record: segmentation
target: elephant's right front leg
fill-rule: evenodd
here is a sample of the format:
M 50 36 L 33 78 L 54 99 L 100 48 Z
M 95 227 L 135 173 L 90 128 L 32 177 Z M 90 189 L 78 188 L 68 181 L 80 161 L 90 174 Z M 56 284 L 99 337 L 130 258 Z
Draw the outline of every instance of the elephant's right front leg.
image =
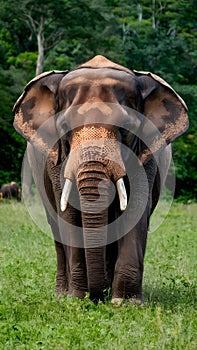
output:
M 56 289 L 55 296 L 59 296 L 60 295 L 68 292 L 69 286 L 69 278 L 68 265 L 65 252 L 65 248 L 63 244 L 57 241 L 53 241 L 55 242 L 55 246 L 57 259 L 57 263 L 56 280 Z
M 69 280 L 68 293 L 76 297 L 80 298 L 84 298 L 87 291 L 87 282 L 86 269 L 85 254 L 83 246 L 83 230 L 81 226 L 81 215 L 79 211 L 73 207 L 68 203 L 67 210 L 61 213 L 61 218 L 59 221 L 59 229 L 61 233 L 61 240 L 68 245 L 64 246 L 66 254 L 67 263 L 69 268 Z M 70 199 L 76 208 L 78 203 L 75 203 L 76 195 L 73 190 L 72 194 L 70 195 Z
M 83 248 L 73 247 L 69 247 L 70 253 L 69 259 L 70 263 L 70 284 L 69 293 L 78 298 L 83 298 L 85 297 L 85 293 L 88 291 L 87 282 L 86 266 L 85 259 L 85 253 Z

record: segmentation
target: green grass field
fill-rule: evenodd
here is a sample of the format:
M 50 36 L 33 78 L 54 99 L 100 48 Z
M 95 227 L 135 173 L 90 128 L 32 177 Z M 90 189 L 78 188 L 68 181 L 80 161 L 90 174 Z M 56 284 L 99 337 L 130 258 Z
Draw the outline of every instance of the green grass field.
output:
M 166 219 L 157 231 L 149 234 L 145 263 L 144 285 L 145 307 L 125 304 L 118 308 L 112 305 L 108 301 L 104 304 L 100 303 L 96 306 L 86 298 L 85 300 L 77 300 L 72 297 L 59 299 L 54 298 L 56 261 L 53 241 L 49 236 L 38 229 L 26 211 L 23 205 L 15 202 L 7 203 L 0 202 L 1 265 L 0 288 L 1 295 L 0 314 L 0 349 L 6 350 L 25 349 L 29 350 L 40 349 L 71 349 L 75 350 L 100 349 L 118 350 L 127 349 L 141 350 L 150 349 L 162 350 L 173 349 L 197 349 L 196 333 L 195 295 L 197 224 L 196 218 L 197 204 L 186 205 L 174 203 Z

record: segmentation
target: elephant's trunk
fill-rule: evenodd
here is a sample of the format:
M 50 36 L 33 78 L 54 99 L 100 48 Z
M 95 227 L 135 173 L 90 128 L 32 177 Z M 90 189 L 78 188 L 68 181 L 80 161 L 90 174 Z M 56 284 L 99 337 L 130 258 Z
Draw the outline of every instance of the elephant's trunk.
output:
M 72 186 L 72 181 L 76 180 L 79 192 L 82 218 L 83 233 L 87 271 L 88 289 L 90 293 L 90 298 L 94 300 L 102 299 L 103 294 L 106 284 L 106 253 L 108 220 L 108 207 L 113 199 L 112 182 L 116 185 L 120 201 L 120 209 L 125 210 L 127 203 L 127 197 L 124 185 L 123 178 L 125 174 L 125 167 L 121 155 L 120 146 L 114 133 L 101 127 L 97 128 L 92 126 L 83 128 L 79 131 L 72 135 L 71 150 L 65 169 L 64 174 L 65 179 L 66 179 L 61 198 L 61 211 L 66 210 L 67 204 Z
M 96 162 L 90 162 L 79 171 L 77 180 L 80 197 L 82 216 L 83 232 L 84 238 L 85 252 L 87 271 L 88 288 L 91 300 L 97 300 L 102 299 L 104 289 L 106 285 L 106 253 L 107 235 L 108 213 L 108 209 L 110 197 L 110 189 L 111 183 L 107 178 L 103 164 Z

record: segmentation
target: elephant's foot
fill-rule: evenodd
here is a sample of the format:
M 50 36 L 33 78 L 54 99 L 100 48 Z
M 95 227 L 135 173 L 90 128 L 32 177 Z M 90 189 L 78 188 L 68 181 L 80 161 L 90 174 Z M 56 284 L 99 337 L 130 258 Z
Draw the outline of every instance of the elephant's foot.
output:
M 65 280 L 61 281 L 63 280 L 60 281 L 56 281 L 56 286 L 55 295 L 54 293 L 55 297 L 56 297 L 60 298 L 67 295 L 68 294 L 68 290 L 66 281 Z
M 119 307 L 122 303 L 123 302 L 123 298 L 112 298 L 111 303 L 115 306 Z
M 56 287 L 56 290 L 54 296 L 58 298 L 65 297 L 68 293 L 67 289 L 59 288 Z
M 82 290 L 78 290 L 74 289 L 69 291 L 69 295 L 71 295 L 79 299 L 84 299 L 86 294 L 86 292 Z
M 143 306 L 144 304 L 144 298 L 142 294 L 138 294 L 136 295 L 135 295 L 130 298 L 126 299 L 126 303 L 129 305 L 136 305 Z
M 119 307 L 124 301 L 126 304 L 133 305 L 142 305 L 140 306 L 144 305 L 144 298 L 142 294 L 138 294 L 136 295 L 135 295 L 130 298 L 126 299 L 115 297 L 112 298 L 111 303 L 115 306 Z
M 66 296 L 68 292 L 68 283 L 66 278 L 64 274 L 63 276 L 57 275 L 56 278 L 56 284 L 55 297 L 59 297 Z

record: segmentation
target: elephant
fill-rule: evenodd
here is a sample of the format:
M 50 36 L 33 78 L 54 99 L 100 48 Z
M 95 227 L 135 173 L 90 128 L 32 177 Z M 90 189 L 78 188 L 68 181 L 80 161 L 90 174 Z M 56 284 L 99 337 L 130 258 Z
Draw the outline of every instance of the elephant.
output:
M 3 184 L 1 187 L 2 198 L 12 199 L 11 198 L 11 193 L 10 184 Z
M 20 191 L 21 193 L 20 186 L 14 181 L 10 182 L 12 183 L 7 184 L 3 184 L 1 187 L 2 198 L 6 198 L 9 199 L 16 198 L 18 202 L 19 201 L 21 200 L 21 196 Z
M 132 70 L 113 62 L 99 54 L 87 62 L 76 67 L 72 70 L 46 72 L 36 77 L 28 83 L 13 109 L 15 114 L 14 127 L 27 141 L 27 157 L 31 167 L 34 180 L 43 202 L 48 220 L 53 233 L 57 259 L 56 284 L 56 295 L 69 294 L 82 299 L 88 293 L 90 300 L 96 302 L 105 300 L 106 291 L 111 293 L 111 302 L 119 304 L 126 298 L 144 303 L 142 287 L 144 266 L 144 260 L 150 217 L 158 202 L 171 160 L 171 142 L 188 129 L 187 105 L 166 81 L 152 73 Z

